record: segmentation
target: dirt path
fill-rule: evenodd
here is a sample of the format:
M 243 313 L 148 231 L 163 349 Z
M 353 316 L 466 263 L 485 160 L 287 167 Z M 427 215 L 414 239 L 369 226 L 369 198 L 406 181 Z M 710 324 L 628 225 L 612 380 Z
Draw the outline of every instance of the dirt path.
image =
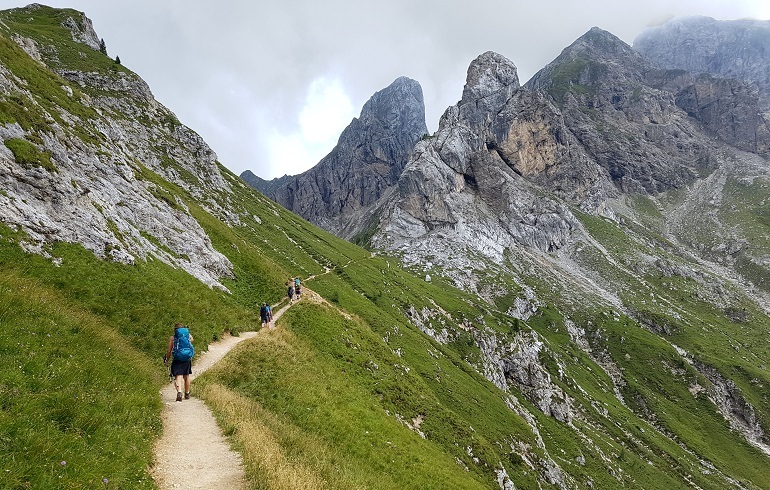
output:
M 213 415 L 206 405 L 195 397 L 195 384 L 191 388 L 192 397 L 182 402 L 175 402 L 176 393 L 173 383 L 169 383 L 160 391 L 164 406 L 162 415 L 163 425 L 163 435 L 156 443 L 154 452 L 156 463 L 152 470 L 153 478 L 161 490 L 180 489 L 204 490 L 213 489 L 245 490 L 247 486 L 241 456 L 230 448 Z M 196 357 L 191 380 L 203 373 L 226 355 L 238 343 L 256 336 L 259 332 L 242 332 L 239 337 L 225 336 L 222 340 L 210 344 L 207 351 Z M 292 305 L 288 304 L 274 314 L 274 322 Z

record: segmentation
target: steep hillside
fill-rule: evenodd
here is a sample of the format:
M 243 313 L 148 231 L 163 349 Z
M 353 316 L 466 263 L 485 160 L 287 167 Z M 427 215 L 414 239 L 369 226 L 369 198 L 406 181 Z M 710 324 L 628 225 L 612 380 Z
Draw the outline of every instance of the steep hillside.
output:
M 576 350 L 596 362 L 608 383 L 602 390 L 665 437 L 736 478 L 762 487 L 759 469 L 770 453 L 767 435 L 770 420 L 766 370 L 768 311 L 766 272 L 767 256 L 761 208 L 768 196 L 767 130 L 757 97 L 738 82 L 653 69 L 650 62 L 609 33 L 592 28 L 521 89 L 513 63 L 493 53 L 485 53 L 472 63 L 461 102 L 446 111 L 436 135 L 418 145 L 399 182 L 397 195 L 382 206 L 382 218 L 372 236 L 372 246 L 397 252 L 403 261 L 433 276 L 443 274 L 465 290 L 477 293 L 509 315 L 533 325 L 538 335 L 523 343 L 499 343 L 490 332 L 477 331 L 473 337 L 483 354 L 474 365 L 499 386 L 521 393 L 543 412 L 579 435 L 578 419 L 589 425 L 599 396 L 587 387 Z M 753 458 L 759 466 L 739 478 L 732 471 Z M 538 353 L 526 371 L 519 370 L 526 351 Z M 433 332 L 437 342 L 453 338 Z M 613 414 L 612 421 L 627 420 L 627 415 Z M 742 447 L 756 455 L 733 453 Z
M 438 134 L 420 143 L 399 181 L 397 198 L 372 242 L 391 247 L 391 252 L 368 251 L 328 234 L 261 195 L 222 166 L 205 143 L 155 100 L 140 78 L 99 51 L 98 38 L 83 13 L 37 6 L 0 12 L 0 270 L 0 488 L 150 488 L 151 446 L 161 428 L 158 389 L 168 378 L 159 358 L 173 322 L 189 323 L 200 349 L 223 333 L 256 329 L 255 306 L 263 301 L 282 303 L 286 278 L 298 276 L 323 299 L 304 298 L 280 319 L 277 330 L 260 333 L 195 382 L 194 392 L 211 406 L 231 443 L 243 455 L 252 488 L 500 488 L 504 489 L 581 488 L 770 488 L 768 472 L 767 309 L 764 196 L 768 179 L 764 157 L 703 138 L 698 120 L 671 106 L 661 108 L 687 137 L 670 154 L 678 185 L 625 195 L 625 186 L 646 189 L 640 166 L 626 179 L 615 174 L 576 133 L 590 121 L 568 114 L 553 93 L 519 87 L 515 65 L 489 52 L 472 65 L 461 103 L 447 111 Z M 564 96 L 576 104 L 604 101 L 603 85 L 567 83 Z M 622 115 L 604 106 L 588 113 L 596 126 Z M 679 154 L 705 144 L 707 163 L 695 165 Z M 643 99 L 670 101 L 660 88 L 643 86 Z M 515 152 L 510 135 L 520 135 L 520 152 Z

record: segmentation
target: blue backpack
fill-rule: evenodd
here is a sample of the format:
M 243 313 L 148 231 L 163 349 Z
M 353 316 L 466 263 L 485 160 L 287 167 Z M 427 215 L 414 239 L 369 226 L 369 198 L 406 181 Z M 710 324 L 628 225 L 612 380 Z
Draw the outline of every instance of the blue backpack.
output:
M 195 353 L 194 347 L 190 341 L 190 335 L 188 327 L 181 327 L 174 330 L 174 345 L 172 353 L 175 360 L 184 361 L 188 361 L 192 359 Z

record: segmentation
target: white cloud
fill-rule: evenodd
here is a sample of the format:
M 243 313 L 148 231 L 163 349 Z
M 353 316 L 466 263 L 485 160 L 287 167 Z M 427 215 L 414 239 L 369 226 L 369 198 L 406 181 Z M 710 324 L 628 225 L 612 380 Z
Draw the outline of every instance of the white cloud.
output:
M 770 3 L 766 0 L 749 0 L 748 5 L 749 15 L 752 17 L 762 19 L 770 19 Z
M 319 77 L 312 81 L 307 91 L 304 105 L 298 116 L 296 129 L 288 131 L 273 126 L 265 140 L 268 150 L 268 159 L 270 163 L 270 177 L 301 173 L 314 165 L 332 150 L 336 144 L 340 134 L 355 116 L 354 108 L 352 103 L 338 80 Z
M 355 114 L 352 103 L 338 80 L 332 80 L 322 77 L 314 80 L 310 86 L 304 107 L 299 115 L 299 122 L 303 138 L 310 144 L 319 144 L 324 145 L 330 142 L 335 143 L 341 132 L 351 121 Z

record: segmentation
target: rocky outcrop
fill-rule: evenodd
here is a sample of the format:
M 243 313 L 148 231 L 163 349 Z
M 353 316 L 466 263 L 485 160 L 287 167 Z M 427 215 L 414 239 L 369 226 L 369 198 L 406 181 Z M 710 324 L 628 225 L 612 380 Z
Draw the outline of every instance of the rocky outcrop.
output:
M 401 76 L 386 88 L 374 94 L 364 106 L 359 118 L 353 120 L 340 136 L 337 146 L 313 168 L 301 174 L 267 181 L 257 178 L 247 171 L 240 175 L 244 180 L 280 204 L 333 233 L 350 238 L 364 231 L 359 218 L 396 183 L 417 141 L 427 134 L 423 96 L 419 82 Z
M 633 41 L 634 49 L 644 55 L 660 68 L 683 70 L 695 75 L 707 73 L 716 77 L 742 80 L 756 87 L 764 108 L 770 108 L 770 21 L 752 20 L 748 19 L 727 21 L 718 21 L 712 18 L 700 16 L 675 18 L 662 25 L 648 28 Z
M 50 63 L 63 78 L 57 98 L 67 99 L 67 104 L 51 108 L 37 103 L 23 72 L 14 72 L 6 66 L 0 66 L 0 86 L 26 109 L 19 121 L 0 125 L 0 188 L 0 221 L 25 232 L 28 237 L 25 249 L 47 255 L 48 245 L 57 242 L 79 243 L 99 257 L 130 264 L 138 260 L 156 259 L 183 269 L 210 286 L 224 288 L 219 279 L 232 276 L 232 266 L 227 258 L 215 250 L 209 238 L 182 201 L 162 186 L 164 180 L 182 187 L 212 212 L 225 220 L 233 215 L 225 209 L 229 187 L 219 169 L 215 154 L 197 134 L 181 124 L 171 112 L 156 101 L 146 83 L 127 69 L 83 72 L 61 64 L 59 50 L 81 48 L 76 45 L 48 45 L 41 39 L 32 40 L 18 35 L 13 37 L 22 48 L 36 56 L 25 61 L 20 51 L 14 67 L 28 63 L 31 70 L 46 70 L 39 63 Z M 98 51 L 99 41 L 87 17 L 74 11 L 63 11 L 69 14 L 60 27 L 71 31 L 73 40 Z M 21 147 L 45 157 L 51 165 L 35 165 L 20 157 L 12 149 Z M 26 7 L 30 14 L 43 14 L 40 9 L 49 9 L 51 14 L 58 12 L 40 5 Z M 29 123 L 30 118 L 47 121 L 44 126 Z
M 398 183 L 398 193 L 381 206 L 379 230 L 371 240 L 376 246 L 398 250 L 407 256 L 422 253 L 417 241 L 450 242 L 438 247 L 446 249 L 445 258 L 470 249 L 499 263 L 506 249 L 519 245 L 550 254 L 574 239 L 578 223 L 564 204 L 576 205 L 586 212 L 614 217 L 607 201 L 628 193 L 653 194 L 684 187 L 717 168 L 716 150 L 725 144 L 760 154 L 767 151 L 770 137 L 756 98 L 741 81 L 699 77 L 655 68 L 650 61 L 612 34 L 595 27 L 572 44 L 521 88 L 514 64 L 492 51 L 481 55 L 470 66 L 461 101 L 443 114 L 438 131 L 431 139 L 418 144 Z
M 528 82 L 527 87 L 547 93 L 559 106 L 569 131 L 576 137 L 594 162 L 607 172 L 613 184 L 622 192 L 641 193 L 656 193 L 684 186 L 708 170 L 713 164 L 710 155 L 712 148 L 707 138 L 699 132 L 697 125 L 675 104 L 675 94 L 651 83 L 657 73 L 648 61 L 615 36 L 598 28 L 593 28 L 567 48 L 554 61 L 539 72 Z
M 71 16 L 66 18 L 62 25 L 71 31 L 73 41 L 82 43 L 90 47 L 95 50 L 99 50 L 100 46 L 100 40 L 93 27 L 91 20 L 85 15 L 85 14 L 79 13 L 80 15 Z M 36 3 L 31 6 L 33 8 L 40 7 Z
M 728 422 L 732 428 L 742 434 L 748 442 L 761 450 L 770 456 L 770 441 L 758 421 L 754 407 L 747 401 L 733 380 L 726 378 L 716 369 L 701 362 L 688 360 L 711 384 L 706 389 L 709 398 Z
M 551 379 L 551 375 L 543 366 L 540 358 L 546 351 L 545 345 L 534 332 L 519 333 L 510 345 L 502 346 L 500 365 L 508 383 L 520 390 L 523 394 L 545 414 L 550 416 L 561 422 L 569 423 L 576 415 L 571 398 Z M 482 345 L 482 352 L 486 351 Z
M 443 114 L 438 131 L 432 138 L 417 145 L 414 156 L 398 181 L 398 196 L 387 204 L 379 232 L 373 239 L 376 246 L 406 251 L 416 250 L 414 242 L 429 240 L 433 237 L 449 246 L 467 246 L 497 260 L 501 259 L 504 249 L 517 242 L 545 251 L 559 249 L 577 223 L 567 209 L 556 201 L 540 199 L 523 175 L 539 169 L 544 180 L 549 178 L 545 162 L 553 166 L 549 153 L 564 156 L 570 153 L 541 143 L 539 134 L 531 137 L 541 147 L 534 151 L 518 151 L 525 145 L 515 138 L 521 129 L 513 124 L 521 114 L 517 107 L 528 105 L 536 107 L 546 114 L 553 114 L 556 110 L 547 100 L 520 88 L 515 65 L 497 53 L 488 52 L 478 57 L 470 66 L 462 100 Z M 536 115 L 530 116 L 532 126 L 541 125 L 546 136 L 560 134 L 560 122 Z

